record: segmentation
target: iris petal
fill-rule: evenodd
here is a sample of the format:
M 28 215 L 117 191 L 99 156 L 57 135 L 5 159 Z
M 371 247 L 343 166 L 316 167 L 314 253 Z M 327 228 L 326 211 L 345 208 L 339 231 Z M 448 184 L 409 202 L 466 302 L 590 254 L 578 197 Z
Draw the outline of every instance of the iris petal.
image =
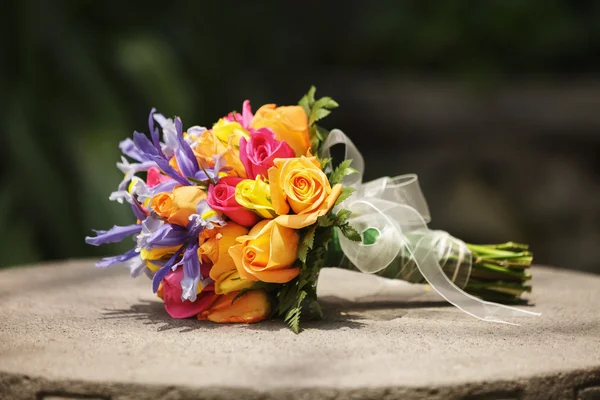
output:
M 152 286 L 153 284 L 153 293 L 156 293 L 160 284 L 162 280 L 169 272 L 171 268 L 175 263 L 183 251 L 183 246 L 172 256 L 166 264 L 157 271 L 153 277 Z
M 86 243 L 92 245 L 97 246 L 108 243 L 114 243 L 122 241 L 123 239 L 136 233 L 140 233 L 142 229 L 142 225 L 138 224 L 132 224 L 134 225 L 122 226 L 118 226 L 116 225 L 107 231 L 97 230 L 93 231 L 98 235 L 94 237 L 89 236 L 85 238 Z
M 95 264 L 97 267 L 104 268 L 119 264 L 129 260 L 140 255 L 134 250 L 136 249 L 132 249 L 121 255 L 103 258 Z
M 167 175 L 181 184 L 188 187 L 190 185 L 189 181 L 180 175 L 169 163 L 166 159 L 162 157 L 158 150 L 143 133 L 134 132 L 134 142 L 140 151 L 146 155 L 152 160 L 156 162 L 157 166 Z

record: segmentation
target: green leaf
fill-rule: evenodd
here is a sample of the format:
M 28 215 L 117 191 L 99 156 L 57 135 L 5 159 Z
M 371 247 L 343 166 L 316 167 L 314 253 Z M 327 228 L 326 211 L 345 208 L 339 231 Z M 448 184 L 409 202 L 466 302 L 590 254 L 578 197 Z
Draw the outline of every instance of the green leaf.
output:
M 313 152 L 318 153 L 320 146 L 320 139 L 315 135 L 314 134 L 311 138 L 311 152 Z
M 363 243 L 368 245 L 373 244 L 375 243 L 380 234 L 379 230 L 375 228 L 367 228 L 363 233 Z
M 340 195 L 334 204 L 334 206 L 337 206 L 353 194 L 355 190 L 354 188 L 346 187 L 347 188 L 343 188 L 341 193 Z
M 308 248 L 304 243 L 300 243 L 300 244 L 298 247 L 297 253 L 297 257 L 304 265 L 306 262 L 306 260 L 309 249 Z
M 308 117 L 309 129 L 309 136 L 313 153 L 319 153 L 321 143 L 327 138 L 329 131 L 316 125 L 316 122 L 324 118 L 330 114 L 331 110 L 339 106 L 331 97 L 324 97 L 318 100 L 315 100 L 316 87 L 312 86 L 307 94 L 301 98 L 298 104 L 302 107 Z
M 350 216 L 352 212 L 346 209 L 343 209 L 338 212 L 335 219 L 334 224 L 337 226 L 342 226 Z
M 308 100 L 305 95 L 299 102 L 298 104 L 302 107 L 304 111 L 307 116 L 310 115 L 311 111 L 311 107 L 309 103 L 308 104 Z
M 331 218 L 331 214 L 326 214 L 326 215 L 319 217 L 318 216 L 317 222 L 320 227 L 329 227 L 333 225 L 335 220 Z
M 324 170 L 325 170 L 327 166 L 331 163 L 332 159 L 333 158 L 318 158 L 318 160 L 321 165 L 321 169 Z
M 318 242 L 320 243 L 320 247 L 318 248 L 322 248 L 324 250 L 326 249 L 330 241 L 332 240 L 333 236 L 334 229 L 330 228 L 331 229 L 322 229 L 322 231 L 320 235 L 319 236 Z
M 314 224 L 304 235 L 300 244 L 298 247 L 297 256 L 302 263 L 306 263 L 307 255 L 309 250 L 313 248 L 315 233 L 317 225 L 318 224 Z
M 318 319 L 322 319 L 323 317 L 323 312 L 321 307 L 318 301 L 316 299 L 312 301 L 311 301 L 309 305 L 309 311 L 312 318 Z
M 308 117 L 311 113 L 312 108 L 315 102 L 315 98 L 314 97 L 316 90 L 315 86 L 311 86 L 307 94 L 302 97 L 298 104 L 303 108 Z
M 199 186 L 209 187 L 209 183 L 204 181 L 202 181 L 192 177 L 187 177 L 188 180 L 194 183 Z
M 313 108 L 310 115 L 309 121 L 309 125 L 313 125 L 316 122 L 324 118 L 329 115 L 332 112 L 324 108 L 319 108 L 313 107 Z
M 329 178 L 330 184 L 333 185 L 341 183 L 344 177 L 358 172 L 354 169 L 350 167 L 352 160 L 345 160 L 340 163 L 336 169 L 332 172 Z
M 309 119 L 309 126 L 311 126 L 316 122 L 328 116 L 331 112 L 330 110 L 338 107 L 339 104 L 329 97 L 323 97 L 315 102 L 312 106 Z
M 317 225 L 315 224 L 310 228 L 306 234 L 303 239 L 303 243 L 309 248 L 307 249 L 311 249 L 313 248 L 315 236 Z
M 339 227 L 343 235 L 347 238 L 353 241 L 357 242 L 361 242 L 362 240 L 361 236 L 353 227 L 348 224 L 343 224 L 345 225 L 339 226 Z
M 283 285 L 278 294 L 278 314 L 283 315 L 286 311 L 292 307 L 297 296 L 298 279 L 297 278 Z
M 307 295 L 307 291 L 301 291 L 296 299 L 296 303 L 293 307 L 288 310 L 286 314 L 284 319 L 294 333 L 298 334 L 299 332 L 300 319 L 302 310 L 302 302 Z
M 328 130 L 317 125 L 314 126 L 314 127 L 316 131 L 316 135 L 319 139 L 321 141 L 327 140 L 326 139 L 329 134 L 329 130 Z
M 316 101 L 313 106 L 314 109 L 333 109 L 339 107 L 339 104 L 331 98 L 326 96 L 325 96 Z
M 314 105 L 315 101 L 316 87 L 313 85 L 312 85 L 307 93 L 308 100 L 311 107 Z

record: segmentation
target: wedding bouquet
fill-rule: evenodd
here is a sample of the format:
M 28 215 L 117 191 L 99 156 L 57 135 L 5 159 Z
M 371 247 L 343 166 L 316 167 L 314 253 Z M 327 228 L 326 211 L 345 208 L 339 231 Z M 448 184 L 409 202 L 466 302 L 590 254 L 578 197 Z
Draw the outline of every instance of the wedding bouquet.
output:
M 133 237 L 134 246 L 124 254 L 101 259 L 96 265 L 103 268 L 125 262 L 133 278 L 145 273 L 151 279 L 153 290 L 163 300 L 167 313 L 174 318 L 195 318 L 221 323 L 252 323 L 276 316 L 282 316 L 294 332 L 298 332 L 301 318 L 321 318 L 322 313 L 316 294 L 317 278 L 322 267 L 344 267 L 418 283 L 427 282 L 449 301 L 475 317 L 504 323 L 499 317 L 532 313 L 478 299 L 472 296 L 512 303 L 531 288 L 524 283 L 531 277 L 526 272 L 533 258 L 524 245 L 513 244 L 477 246 L 468 245 L 444 232 L 427 230 L 428 210 L 415 176 L 384 178 L 362 184 L 364 161 L 348 137 L 338 130 L 329 131 L 316 124 L 339 105 L 328 96 L 316 100 L 314 87 L 295 106 L 262 105 L 253 115 L 249 101 L 244 101 L 241 113 L 232 112 L 217 121 L 210 129 L 194 125 L 184 131 L 181 118 L 169 119 L 152 109 L 148 118 L 149 136 L 136 132 L 118 145 L 124 154 L 117 166 L 125 176 L 109 200 L 129 203 L 137 222 L 127 226 L 115 226 L 86 239 L 86 243 L 97 246 Z M 338 144 L 346 145 L 346 159 L 336 164 L 330 157 L 330 148 Z

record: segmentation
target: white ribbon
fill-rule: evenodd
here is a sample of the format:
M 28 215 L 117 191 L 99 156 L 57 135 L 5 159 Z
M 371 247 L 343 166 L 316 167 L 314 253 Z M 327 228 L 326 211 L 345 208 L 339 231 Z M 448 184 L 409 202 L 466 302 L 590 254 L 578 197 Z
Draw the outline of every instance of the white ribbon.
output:
M 367 183 L 361 183 L 364 170 L 364 159 L 352 141 L 341 131 L 336 129 L 331 131 L 327 139 L 322 146 L 321 157 L 330 157 L 330 149 L 337 144 L 344 144 L 346 149 L 345 159 L 352 159 L 352 166 L 359 173 L 345 177 L 343 182 L 344 186 L 354 187 L 357 191 L 340 206 L 352 212 L 349 222 L 355 229 L 364 234 L 368 230 L 376 229 L 378 234 L 372 245 L 352 241 L 339 234 L 340 245 L 346 257 L 362 272 L 372 274 L 383 270 L 396 260 L 402 260 L 403 264 L 401 268 L 405 277 L 418 270 L 432 288 L 446 300 L 464 312 L 476 318 L 486 321 L 518 325 L 501 319 L 506 317 L 537 316 L 541 314 L 479 299 L 463 291 L 457 284 L 464 287 L 468 280 L 471 269 L 471 254 L 465 243 L 442 231 L 435 231 L 428 229 L 427 224 L 431 219 L 428 207 L 419 185 L 417 176 L 413 174 L 399 176 L 394 178 L 383 177 Z M 451 272 L 453 280 L 448 278 L 443 269 L 450 258 L 456 267 Z

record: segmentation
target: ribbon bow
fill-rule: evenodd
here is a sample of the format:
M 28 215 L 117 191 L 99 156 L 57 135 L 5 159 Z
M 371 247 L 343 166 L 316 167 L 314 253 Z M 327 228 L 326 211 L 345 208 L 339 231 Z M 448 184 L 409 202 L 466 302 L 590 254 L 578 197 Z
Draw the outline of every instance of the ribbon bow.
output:
M 344 177 L 343 185 L 357 189 L 355 193 L 340 206 L 351 211 L 350 224 L 364 236 L 368 232 L 371 239 L 366 243 L 352 241 L 339 234 L 340 246 L 345 255 L 361 272 L 374 274 L 384 269 L 394 262 L 400 261 L 402 276 L 406 277 L 418 271 L 434 290 L 446 300 L 464 312 L 476 318 L 487 321 L 516 325 L 501 318 L 524 316 L 539 316 L 539 313 L 524 310 L 479 299 L 465 292 L 460 288 L 465 286 L 470 276 L 472 259 L 470 251 L 465 243 L 443 231 L 430 230 L 427 225 L 431 219 L 427 203 L 420 188 L 417 175 L 413 174 L 399 176 L 394 178 L 384 177 L 362 184 L 364 169 L 364 159 L 354 144 L 342 131 L 336 129 L 331 131 L 321 150 L 322 157 L 330 157 L 330 149 L 336 144 L 345 144 L 345 160 L 352 160 L 352 166 L 358 173 Z M 452 280 L 443 271 L 449 267 L 455 267 L 450 272 Z

